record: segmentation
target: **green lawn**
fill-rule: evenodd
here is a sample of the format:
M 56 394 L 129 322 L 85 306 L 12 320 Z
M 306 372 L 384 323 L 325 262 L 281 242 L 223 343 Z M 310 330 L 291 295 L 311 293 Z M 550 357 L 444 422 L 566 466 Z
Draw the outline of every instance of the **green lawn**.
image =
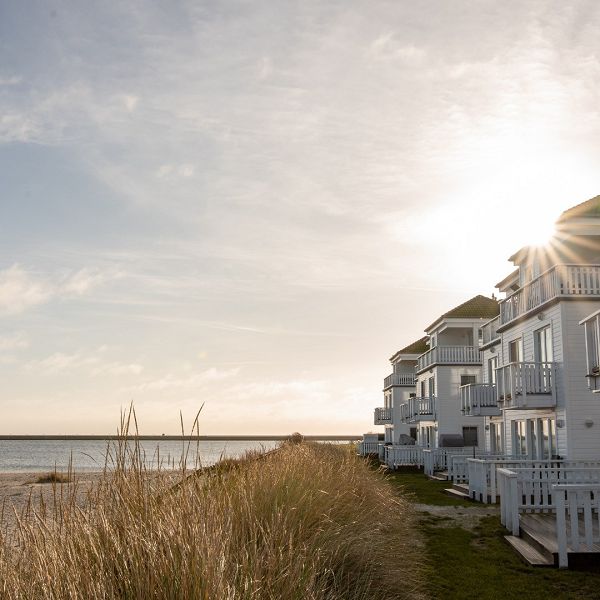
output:
M 453 498 L 443 493 L 443 489 L 452 487 L 451 482 L 442 482 L 427 479 L 421 472 L 410 472 L 395 472 L 388 475 L 390 482 L 401 492 L 405 493 L 408 499 L 417 503 L 434 505 L 439 506 L 456 506 L 471 507 L 475 505 L 471 502 Z
M 525 600 L 600 599 L 600 574 L 566 571 L 550 568 L 533 568 L 525 565 L 502 537 L 508 533 L 501 525 L 498 516 L 487 516 L 482 518 L 472 531 L 453 525 L 450 517 L 438 516 L 422 513 L 420 528 L 424 536 L 429 560 L 426 575 L 428 589 L 433 599 L 493 600 L 498 599 L 507 600 L 514 599 Z M 443 495 L 441 491 L 445 484 L 427 480 L 423 475 L 415 473 L 396 473 L 389 476 L 391 483 L 401 491 L 409 492 L 417 503 L 474 507 L 482 505 L 457 501 Z

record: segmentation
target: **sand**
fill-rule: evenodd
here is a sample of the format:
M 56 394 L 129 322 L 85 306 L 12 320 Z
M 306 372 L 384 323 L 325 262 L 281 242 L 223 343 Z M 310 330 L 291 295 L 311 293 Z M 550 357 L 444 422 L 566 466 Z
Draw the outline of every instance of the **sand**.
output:
M 0 512 L 4 508 L 0 527 L 3 533 L 13 533 L 17 526 L 17 515 L 22 515 L 30 502 L 34 507 L 38 507 L 41 496 L 48 507 L 52 504 L 54 493 L 53 483 L 37 483 L 38 478 L 49 474 L 47 473 L 13 472 L 0 473 Z M 77 482 L 78 496 L 83 500 L 92 483 L 101 476 L 101 472 L 83 472 L 74 475 Z M 56 484 L 56 489 L 59 494 L 60 485 Z

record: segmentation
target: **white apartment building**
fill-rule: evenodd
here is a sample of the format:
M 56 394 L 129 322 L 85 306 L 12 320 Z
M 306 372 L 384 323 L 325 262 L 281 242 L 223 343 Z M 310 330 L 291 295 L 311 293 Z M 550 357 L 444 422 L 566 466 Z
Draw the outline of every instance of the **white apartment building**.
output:
M 506 297 L 500 301 L 500 316 L 483 326 L 483 386 L 469 385 L 461 389 L 464 414 L 486 418 L 486 447 L 490 452 L 529 459 L 563 458 L 573 460 L 599 459 L 600 455 L 600 403 L 592 392 L 599 387 L 598 366 L 598 314 L 600 307 L 600 196 L 564 212 L 557 222 L 555 235 L 545 247 L 524 247 L 509 258 L 516 268 L 496 286 Z
M 384 396 L 384 407 L 375 408 L 374 425 L 385 425 L 385 434 L 384 439 L 386 444 L 400 444 L 407 443 L 409 437 L 416 441 L 417 437 L 417 427 L 401 421 L 401 406 L 406 404 L 411 396 L 415 397 L 415 369 L 418 357 L 428 350 L 427 337 L 423 337 L 395 353 L 389 360 L 392 366 L 392 373 L 385 378 L 383 390 Z
M 481 326 L 499 312 L 497 300 L 478 295 L 442 315 L 426 328 L 430 348 L 419 357 L 415 368 L 416 378 L 416 397 L 409 399 L 404 409 L 403 422 L 417 425 L 417 443 L 424 448 L 456 446 L 484 447 L 484 418 L 475 419 L 461 412 L 460 386 L 482 382 Z

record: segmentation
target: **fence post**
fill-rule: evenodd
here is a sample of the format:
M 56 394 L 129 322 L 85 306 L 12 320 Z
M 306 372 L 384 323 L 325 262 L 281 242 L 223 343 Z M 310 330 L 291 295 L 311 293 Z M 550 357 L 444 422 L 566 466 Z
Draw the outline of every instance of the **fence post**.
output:
M 553 490 L 555 499 L 556 511 L 556 527 L 558 547 L 558 556 L 559 568 L 568 568 L 567 538 L 565 504 L 565 490 L 561 488 L 561 486 L 554 485 Z

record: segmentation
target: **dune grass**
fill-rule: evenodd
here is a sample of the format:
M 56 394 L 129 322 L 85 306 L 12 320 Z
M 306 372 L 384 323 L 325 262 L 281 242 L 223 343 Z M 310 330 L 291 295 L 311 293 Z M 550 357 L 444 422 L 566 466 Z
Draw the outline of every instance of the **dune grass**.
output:
M 284 443 L 279 450 L 260 458 L 255 453 L 202 472 L 147 472 L 138 448 L 122 442 L 115 463 L 82 499 L 76 482 L 56 486 L 53 502 L 22 514 L 15 537 L 0 539 L 0 597 L 9 599 L 116 598 L 154 598 L 339 600 L 421 598 L 422 582 L 422 550 L 411 505 L 397 495 L 389 482 L 346 448 L 314 443 Z
M 53 483 L 68 483 L 70 480 L 70 475 L 57 472 L 58 471 L 54 471 L 38 477 L 34 482 L 40 484 Z

